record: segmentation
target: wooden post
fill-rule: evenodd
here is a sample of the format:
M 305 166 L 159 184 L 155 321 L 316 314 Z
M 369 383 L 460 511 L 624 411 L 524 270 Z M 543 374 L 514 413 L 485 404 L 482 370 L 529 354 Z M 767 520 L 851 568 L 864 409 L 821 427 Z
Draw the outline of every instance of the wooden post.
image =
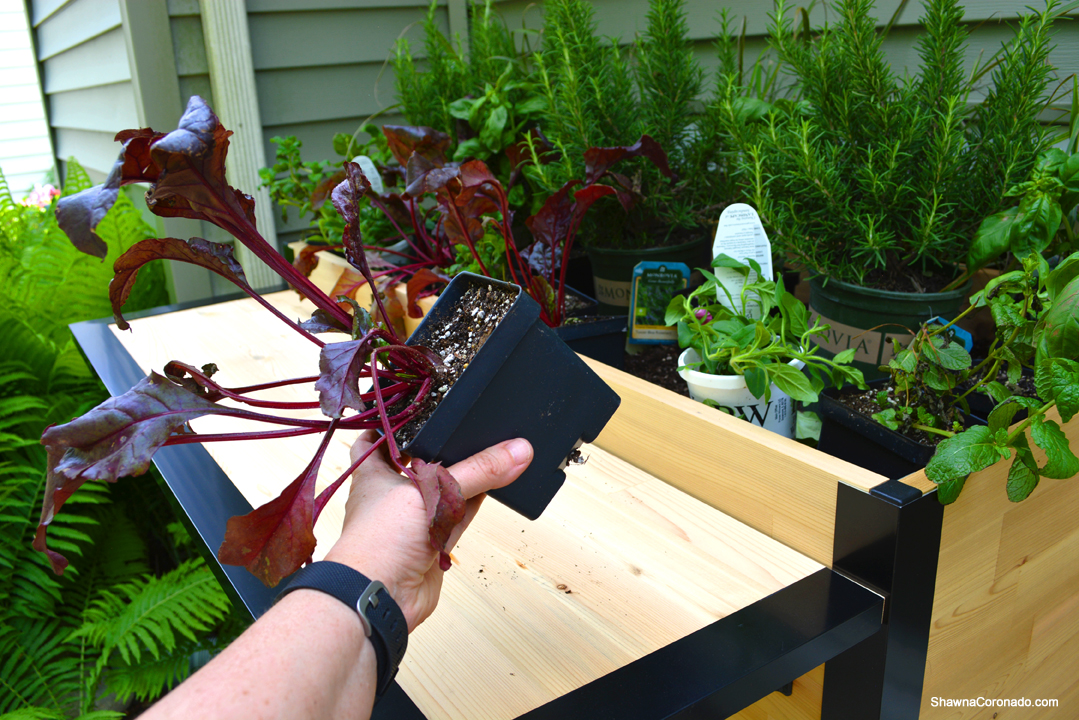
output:
M 251 52 L 251 46 L 245 4 L 232 0 L 199 0 L 215 110 L 224 125 L 232 131 L 226 175 L 230 184 L 252 194 L 256 202 L 256 225 L 263 236 L 276 250 L 276 231 L 269 192 L 260 186 L 258 170 L 266 165 L 263 146 L 262 129 Z M 261 289 L 281 286 L 280 278 L 243 246 L 237 243 L 236 254 L 252 286 Z

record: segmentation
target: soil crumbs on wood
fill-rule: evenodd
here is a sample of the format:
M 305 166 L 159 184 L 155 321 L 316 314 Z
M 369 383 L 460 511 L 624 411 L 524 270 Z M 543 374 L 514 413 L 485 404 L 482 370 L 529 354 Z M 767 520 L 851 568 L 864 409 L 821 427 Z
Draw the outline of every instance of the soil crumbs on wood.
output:
M 678 358 L 683 350 L 676 345 L 644 345 L 642 350 L 635 354 L 626 353 L 624 360 L 626 372 L 637 377 L 653 383 L 689 398 L 688 384 L 677 374 Z
M 412 441 L 457 380 L 472 361 L 476 354 L 511 307 L 517 296 L 492 286 L 470 288 L 464 293 L 454 313 L 418 342 L 443 357 L 444 369 L 433 378 L 435 385 L 425 400 L 419 413 L 393 436 L 401 448 Z

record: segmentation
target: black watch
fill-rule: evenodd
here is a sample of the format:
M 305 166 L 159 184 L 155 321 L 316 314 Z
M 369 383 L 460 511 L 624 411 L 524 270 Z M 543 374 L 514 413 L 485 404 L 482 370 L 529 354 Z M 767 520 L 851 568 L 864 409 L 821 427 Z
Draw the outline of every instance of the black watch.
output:
M 358 612 L 366 636 L 370 638 L 376 651 L 377 665 L 376 697 L 381 697 L 394 679 L 407 647 L 408 635 L 407 622 L 399 607 L 381 582 L 371 580 L 357 571 L 345 565 L 330 561 L 319 561 L 308 565 L 295 573 L 288 584 L 277 597 L 275 603 L 294 589 L 315 589 L 333 596 Z

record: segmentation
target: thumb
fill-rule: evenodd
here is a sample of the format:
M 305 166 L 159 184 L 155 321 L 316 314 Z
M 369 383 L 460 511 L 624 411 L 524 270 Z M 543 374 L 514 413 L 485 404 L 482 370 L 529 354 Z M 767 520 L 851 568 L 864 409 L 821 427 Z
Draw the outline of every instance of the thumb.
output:
M 448 469 L 460 485 L 463 496 L 468 499 L 496 488 L 504 487 L 518 478 L 528 466 L 533 457 L 533 450 L 527 440 L 519 438 L 502 442 L 478 453 L 454 465 Z

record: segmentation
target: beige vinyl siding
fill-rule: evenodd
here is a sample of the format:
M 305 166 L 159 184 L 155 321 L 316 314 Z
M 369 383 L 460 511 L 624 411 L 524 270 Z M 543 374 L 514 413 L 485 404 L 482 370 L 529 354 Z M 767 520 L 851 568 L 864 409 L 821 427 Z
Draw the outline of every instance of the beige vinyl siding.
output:
M 21 199 L 37 184 L 42 184 L 54 170 L 53 155 L 30 34 L 27 13 L 21 0 L 0 0 L 0 166 L 11 194 L 17 200 Z
M 52 129 L 56 155 L 63 166 L 69 157 L 75 157 L 96 181 L 102 180 L 115 161 L 119 147 L 112 139 L 118 130 L 138 126 L 134 94 L 117 0 L 31 0 L 30 4 L 49 122 Z
M 393 71 L 387 62 L 395 40 L 404 33 L 417 56 L 423 57 L 422 23 L 428 5 L 422 0 L 247 0 L 248 17 L 267 162 L 276 156 L 271 137 L 295 135 L 303 142 L 303 160 L 339 159 L 331 147 L 334 133 L 352 133 L 372 115 L 377 124 L 403 122 L 403 117 L 387 109 L 395 103 Z M 287 223 L 277 215 L 278 242 L 287 243 L 297 238 L 307 225 L 291 213 Z M 449 21 L 444 1 L 437 11 L 443 32 L 448 31 Z
M 177 73 L 179 82 L 182 104 L 186 106 L 188 99 L 195 94 L 202 97 L 213 107 L 213 100 L 202 24 L 197 0 L 169 0 L 167 4 Z

